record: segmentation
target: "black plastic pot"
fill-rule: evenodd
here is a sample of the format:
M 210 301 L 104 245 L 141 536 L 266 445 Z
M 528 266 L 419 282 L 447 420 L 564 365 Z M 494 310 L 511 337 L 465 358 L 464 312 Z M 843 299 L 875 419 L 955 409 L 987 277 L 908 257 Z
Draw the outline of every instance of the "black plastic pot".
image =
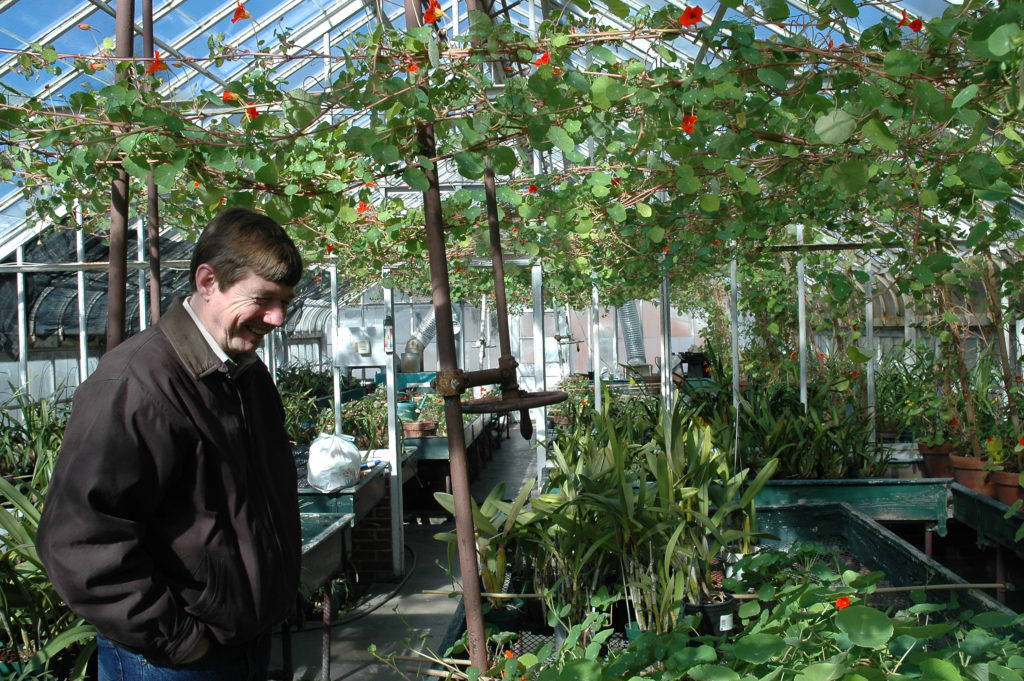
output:
M 724 636 L 732 632 L 735 626 L 735 599 L 733 595 L 727 593 L 725 598 L 722 602 L 696 604 L 692 603 L 684 603 L 683 614 L 688 615 L 700 614 L 701 618 L 697 625 L 697 634 L 702 635 Z

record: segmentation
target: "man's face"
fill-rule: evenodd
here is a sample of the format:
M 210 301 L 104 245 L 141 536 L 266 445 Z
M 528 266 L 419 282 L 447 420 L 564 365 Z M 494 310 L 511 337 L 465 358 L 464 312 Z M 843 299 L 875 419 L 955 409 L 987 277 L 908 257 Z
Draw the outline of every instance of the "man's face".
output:
M 288 306 L 294 298 L 294 287 L 271 282 L 255 274 L 249 274 L 222 290 L 211 269 L 202 264 L 197 272 L 197 293 L 202 300 L 196 313 L 222 349 L 231 357 L 256 350 L 262 342 L 264 336 L 275 328 L 284 325 Z

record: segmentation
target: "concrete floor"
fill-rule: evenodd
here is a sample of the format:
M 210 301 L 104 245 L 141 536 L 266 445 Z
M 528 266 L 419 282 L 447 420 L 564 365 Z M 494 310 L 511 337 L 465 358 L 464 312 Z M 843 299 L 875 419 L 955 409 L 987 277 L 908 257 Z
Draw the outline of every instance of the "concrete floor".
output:
M 359 607 L 329 629 L 329 680 L 354 679 L 361 681 L 397 681 L 414 675 L 415 662 L 394 660 L 394 668 L 376 657 L 413 656 L 418 651 L 442 653 L 463 627 L 460 599 L 430 591 L 451 591 L 453 587 L 444 567 L 447 563 L 445 544 L 433 538 L 436 533 L 454 528 L 454 521 L 437 516 L 427 525 L 405 523 L 406 576 L 394 583 L 374 585 Z M 470 484 L 473 497 L 480 502 L 501 480 L 506 483 L 506 498 L 514 498 L 526 480 L 535 477 L 536 451 L 513 426 L 510 437 L 503 440 L 492 458 Z M 303 630 L 292 629 L 294 680 L 310 681 L 321 678 L 324 628 L 311 621 Z M 282 645 L 280 633 L 275 637 L 271 669 L 280 669 Z M 376 647 L 376 654 L 370 652 L 371 645 Z

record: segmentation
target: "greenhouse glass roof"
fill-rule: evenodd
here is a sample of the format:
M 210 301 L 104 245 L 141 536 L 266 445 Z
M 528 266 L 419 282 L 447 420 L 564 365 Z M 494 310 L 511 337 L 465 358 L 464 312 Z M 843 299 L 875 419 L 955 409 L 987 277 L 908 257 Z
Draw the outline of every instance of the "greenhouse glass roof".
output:
M 219 65 L 209 62 L 210 36 L 219 33 L 240 52 L 259 52 L 276 43 L 275 34 L 287 33 L 299 56 L 284 74 L 290 86 L 318 90 L 324 74 L 324 63 L 317 55 L 342 50 L 353 36 L 367 32 L 378 23 L 404 28 L 404 4 L 390 0 L 250 0 L 243 4 L 254 20 L 233 22 L 236 1 L 156 0 L 153 4 L 154 44 L 164 60 L 175 67 L 162 86 L 183 99 L 191 99 L 204 90 L 216 90 L 237 79 L 246 62 L 226 61 Z M 57 106 L 76 90 L 100 88 L 113 82 L 112 58 L 116 3 L 102 0 L 47 0 L 43 17 L 38 0 L 7 0 L 0 2 L 0 88 L 9 101 L 35 97 Z M 26 218 L 27 207 L 14 184 L 0 184 L 0 260 L 9 256 L 13 248 L 40 229 Z M 510 21 L 529 32 L 535 29 L 546 9 L 548 16 L 574 11 L 573 6 L 554 2 L 492 0 L 486 10 L 499 20 Z M 900 8 L 926 18 L 939 15 L 949 4 L 944 0 L 910 0 L 901 4 L 879 3 L 862 8 L 860 16 L 849 24 L 851 29 L 877 22 L 882 12 L 899 17 Z M 37 70 L 29 81 L 19 73 L 20 54 L 37 50 L 43 45 L 52 46 L 58 55 L 57 74 Z M 450 32 L 468 31 L 466 2 L 441 2 L 451 19 Z M 698 53 L 699 47 L 680 35 L 670 46 L 692 60 Z M 659 0 L 644 4 L 624 0 L 630 10 L 668 6 L 684 7 L 684 3 Z M 651 46 L 639 40 L 622 48 L 628 57 L 651 53 Z M 136 55 L 142 55 L 142 3 L 136 3 Z M 799 15 L 807 10 L 800 0 L 790 0 L 792 23 L 800 23 Z M 95 60 L 99 68 L 86 72 L 75 67 L 73 59 Z M 703 3 L 705 13 L 712 17 L 720 8 L 713 3 Z M 724 10 L 725 15 L 754 11 L 746 6 Z M 606 12 L 612 24 L 615 16 Z

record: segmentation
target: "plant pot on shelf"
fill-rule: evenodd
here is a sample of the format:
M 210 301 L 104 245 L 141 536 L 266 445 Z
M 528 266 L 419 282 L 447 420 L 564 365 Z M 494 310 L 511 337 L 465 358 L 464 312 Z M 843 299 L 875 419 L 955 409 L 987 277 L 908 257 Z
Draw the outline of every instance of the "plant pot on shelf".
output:
M 995 498 L 1005 505 L 1010 506 L 1018 500 L 1024 500 L 1024 487 L 1020 481 L 1021 474 L 1016 472 L 1004 471 L 990 471 L 989 478 L 995 486 Z
M 417 421 L 402 421 L 403 433 L 408 437 L 418 437 L 435 435 L 438 429 L 439 422 L 435 420 L 421 420 Z
M 953 450 L 953 444 L 942 444 L 931 446 L 919 443 L 917 447 L 922 458 L 922 466 L 924 470 L 924 476 L 931 478 L 948 478 L 953 477 L 953 470 L 950 462 L 949 457 Z
M 985 461 L 981 458 L 950 454 L 949 457 L 953 472 L 954 481 L 982 495 L 994 498 L 996 486 L 991 477 L 991 471 L 985 469 Z

